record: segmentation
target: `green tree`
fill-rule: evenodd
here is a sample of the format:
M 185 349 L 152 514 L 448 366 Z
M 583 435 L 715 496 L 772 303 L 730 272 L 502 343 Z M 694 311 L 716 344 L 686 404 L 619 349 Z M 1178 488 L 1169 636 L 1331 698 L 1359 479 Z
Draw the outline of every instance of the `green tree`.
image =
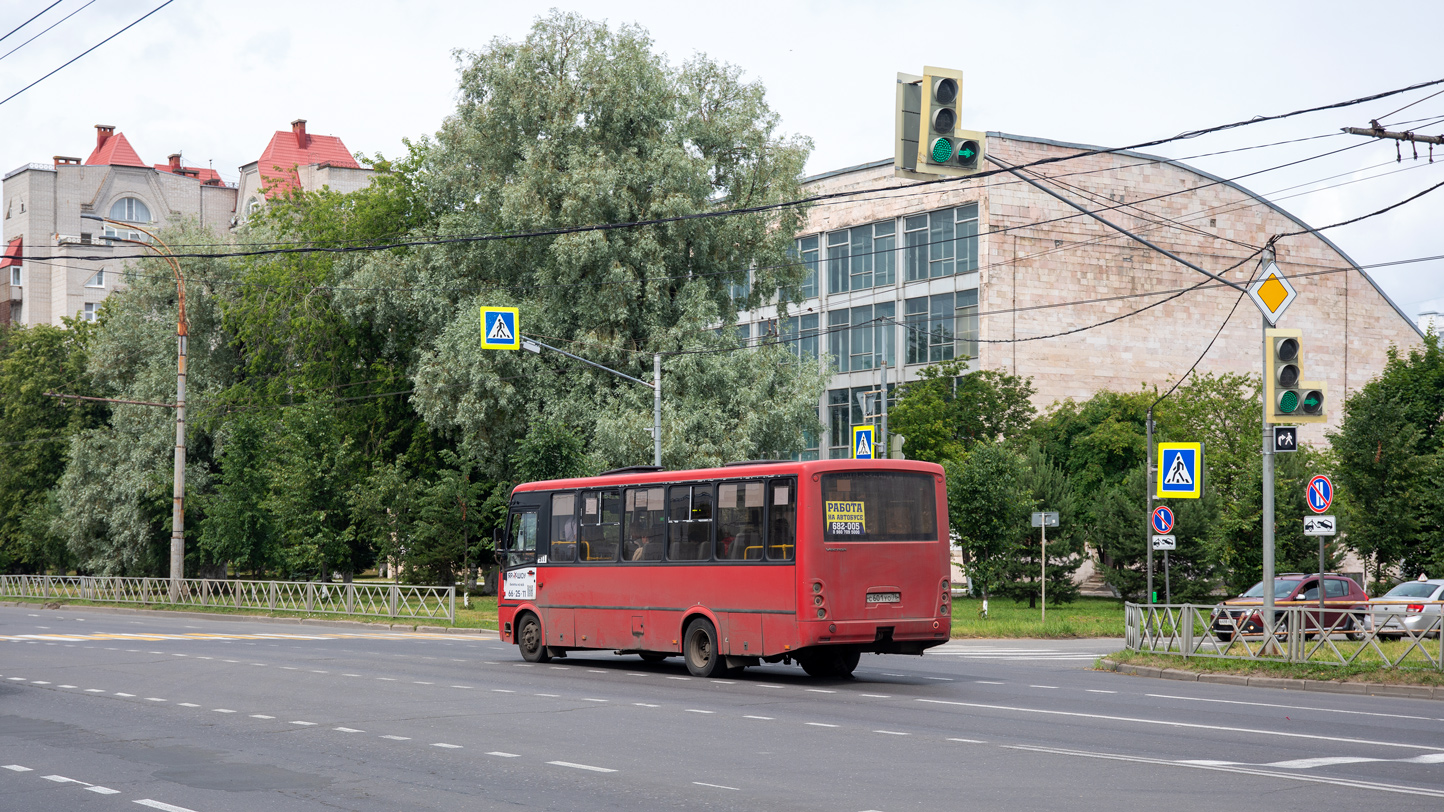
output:
M 1011 582 L 1012 556 L 1016 554 L 1020 535 L 1028 526 L 1032 503 L 1024 482 L 1024 463 L 1017 453 L 998 443 L 979 443 L 960 460 L 950 460 L 945 463 L 949 503 L 949 517 L 956 542 L 961 549 L 966 571 L 985 599 L 997 591 L 1007 589 Z
M 1394 566 L 1403 564 L 1406 578 L 1424 571 L 1426 563 L 1444 556 L 1439 528 L 1444 522 L 1444 508 L 1426 498 L 1435 495 L 1432 472 L 1444 438 L 1439 426 L 1444 415 L 1444 357 L 1437 334 L 1429 333 L 1421 346 L 1403 354 L 1392 347 L 1383 373 L 1346 399 L 1340 428 L 1328 436 L 1338 464 L 1336 484 L 1341 502 L 1342 519 L 1349 522 L 1346 543 L 1369 562 L 1376 582 Z
M 1030 398 L 1036 393 L 1029 380 L 998 370 L 980 370 L 966 375 L 966 361 L 949 361 L 923 367 L 918 380 L 900 385 L 897 395 L 899 401 L 889 414 L 889 429 L 905 437 L 904 453 L 908 458 L 936 462 L 958 458 L 977 442 L 994 442 L 1019 435 L 1034 420 L 1035 411 Z
M 1070 602 L 1079 595 L 1072 578 L 1087 555 L 1085 540 L 1087 535 L 1069 477 L 1042 452 L 1041 448 L 1033 443 L 1022 456 L 1019 483 L 1030 511 L 1050 511 L 1059 513 L 1059 526 L 1047 530 L 1047 600 L 1056 603 Z M 1022 522 L 1016 530 L 1015 549 L 1005 559 L 1006 564 L 1003 582 L 997 592 L 1017 600 L 1027 599 L 1031 607 L 1041 595 L 1039 585 L 1043 571 L 1040 562 L 1042 551 L 1041 536 L 1038 528 L 1032 528 L 1030 522 Z
M 458 572 L 467 571 L 467 589 L 475 587 L 475 570 L 479 555 L 491 546 L 481 531 L 485 522 L 484 504 L 490 483 L 474 480 L 475 464 L 449 451 L 442 451 L 442 457 L 446 466 L 439 471 L 435 479 L 421 494 L 411 541 L 404 553 L 404 577 L 412 582 L 453 585 Z
M 1147 598 L 1147 558 L 1152 534 L 1149 530 L 1145 488 L 1153 485 L 1144 474 L 1144 465 L 1138 465 L 1119 482 L 1103 489 L 1097 496 L 1092 536 L 1098 547 L 1100 564 L 1105 580 L 1126 599 L 1143 603 Z M 1206 487 L 1202 498 L 1158 500 L 1154 505 L 1165 504 L 1174 512 L 1177 549 L 1169 554 L 1169 575 L 1172 602 L 1207 602 L 1219 582 L 1213 538 L 1219 498 Z M 1160 602 L 1166 597 L 1164 565 L 1161 553 L 1154 553 L 1154 586 Z

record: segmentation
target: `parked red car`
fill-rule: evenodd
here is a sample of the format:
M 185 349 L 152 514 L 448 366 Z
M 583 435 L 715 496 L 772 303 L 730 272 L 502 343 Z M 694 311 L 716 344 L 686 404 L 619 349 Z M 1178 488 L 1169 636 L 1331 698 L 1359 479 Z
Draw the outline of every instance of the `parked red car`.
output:
M 1362 640 L 1363 611 L 1368 609 L 1369 596 L 1356 582 L 1346 576 L 1327 572 L 1324 576 L 1324 627 L 1346 633 L 1351 640 Z M 1235 634 L 1262 634 L 1261 610 L 1265 586 L 1260 582 L 1243 594 L 1225 601 L 1212 612 L 1211 630 L 1221 641 L 1230 641 Z M 1274 580 L 1275 629 L 1280 635 L 1287 632 L 1287 615 L 1283 610 L 1295 606 L 1318 608 L 1318 574 L 1289 573 L 1277 576 Z M 1305 614 L 1305 629 L 1317 630 L 1319 626 L 1319 612 Z

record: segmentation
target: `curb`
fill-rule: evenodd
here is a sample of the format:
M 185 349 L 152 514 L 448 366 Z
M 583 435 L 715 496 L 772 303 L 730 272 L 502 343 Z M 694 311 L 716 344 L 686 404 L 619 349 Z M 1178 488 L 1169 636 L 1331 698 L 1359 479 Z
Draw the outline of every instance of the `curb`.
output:
M 1330 693 L 1444 700 L 1444 686 L 1420 686 L 1365 682 L 1344 682 L 1223 674 L 1200 673 L 1178 669 L 1122 664 L 1105 658 L 1100 661 L 1100 670 L 1134 676 L 1218 684 Z
M 261 615 L 223 614 L 174 610 L 103 606 L 73 605 L 63 602 L 47 604 L 13 601 L 0 601 L 0 606 L 26 608 L 53 611 L 52 607 L 78 612 L 93 612 L 106 614 L 154 616 L 217 622 L 252 622 L 297 625 L 308 625 L 385 630 L 464 634 L 498 634 L 495 630 L 479 628 L 466 628 L 431 626 L 402 623 L 370 622 L 338 619 L 285 617 Z

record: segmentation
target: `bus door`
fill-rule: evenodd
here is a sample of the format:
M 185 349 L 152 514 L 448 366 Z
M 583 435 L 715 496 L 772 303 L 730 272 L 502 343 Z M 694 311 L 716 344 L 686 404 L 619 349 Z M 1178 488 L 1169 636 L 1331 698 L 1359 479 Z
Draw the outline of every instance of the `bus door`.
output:
M 502 569 L 501 598 L 507 602 L 535 602 L 541 597 L 539 587 L 545 581 L 538 576 L 538 549 L 545 555 L 545 540 L 541 525 L 545 516 L 544 494 L 521 493 L 514 496 L 510 509 L 505 530 L 500 540 L 498 559 Z

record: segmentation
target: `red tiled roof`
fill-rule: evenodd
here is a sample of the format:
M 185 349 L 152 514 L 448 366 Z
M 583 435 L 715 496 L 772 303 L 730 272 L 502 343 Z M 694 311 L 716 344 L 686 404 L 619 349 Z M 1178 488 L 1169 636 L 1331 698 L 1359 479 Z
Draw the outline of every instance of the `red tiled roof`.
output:
M 23 255 L 23 237 L 17 237 L 9 242 L 2 258 L 0 258 L 0 267 L 17 266 L 23 266 L 21 258 Z
M 182 174 L 186 176 L 195 177 L 203 184 L 213 180 L 214 184 L 223 184 L 223 180 L 217 172 L 210 168 L 190 167 L 181 167 L 185 172 L 175 172 L 170 164 L 157 164 L 152 167 L 158 171 L 164 173 Z
M 276 131 L 258 161 L 258 170 L 265 185 L 270 187 L 268 198 L 290 187 L 298 181 L 294 171 L 296 167 L 323 164 L 346 168 L 361 168 L 351 155 L 339 137 L 333 136 L 305 134 L 306 147 L 301 149 L 295 131 Z
M 115 133 L 105 139 L 104 143 L 98 145 L 85 162 L 86 165 L 113 165 L 143 167 L 147 166 L 140 158 L 122 133 Z

